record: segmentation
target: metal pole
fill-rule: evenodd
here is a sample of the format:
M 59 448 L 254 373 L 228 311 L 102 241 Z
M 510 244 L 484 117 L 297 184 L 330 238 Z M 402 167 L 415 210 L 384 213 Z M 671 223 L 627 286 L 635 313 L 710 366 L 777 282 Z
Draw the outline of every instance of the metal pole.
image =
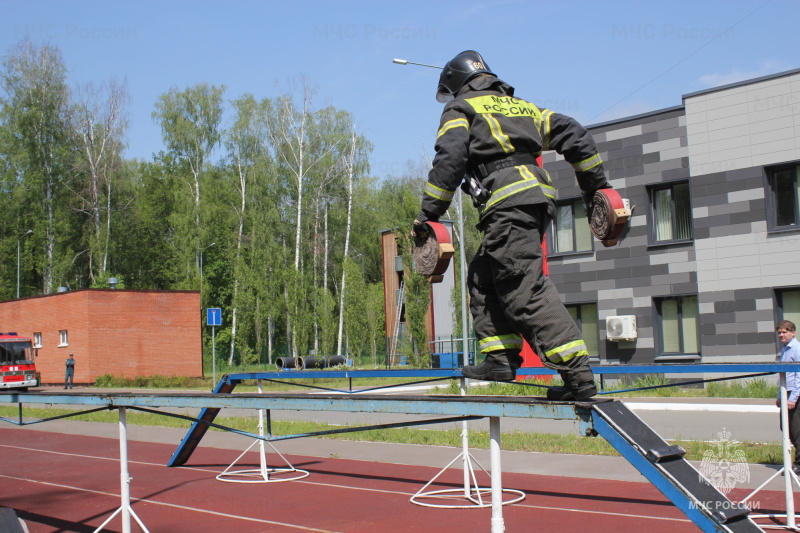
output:
M 461 312 L 462 322 L 462 366 L 469 364 L 468 336 L 466 302 L 466 263 L 465 256 L 466 252 L 464 226 L 463 221 L 464 217 L 463 206 L 463 192 L 459 188 L 458 217 L 458 224 L 460 251 Z M 468 427 L 468 421 L 462 421 L 462 449 L 463 459 L 464 497 L 468 499 L 470 490 L 470 473 Z M 460 388 L 461 396 L 466 396 L 469 383 L 468 378 L 462 377 L 460 381 Z M 480 490 L 477 486 L 475 490 Z
M 17 268 L 16 299 L 20 299 L 20 243 L 21 239 L 18 239 L 17 248 Z
M 779 393 L 780 401 L 780 410 L 782 434 L 784 474 L 784 486 L 787 522 L 786 527 L 791 529 L 795 529 L 795 515 L 794 502 L 792 488 L 792 474 L 791 446 L 789 434 L 788 402 L 786 384 L 786 372 L 781 372 L 780 377 Z
M 212 386 L 215 387 L 217 382 L 216 377 L 216 366 L 215 343 L 215 326 L 212 326 L 212 359 L 213 377 Z
M 462 453 L 463 471 L 464 493 L 464 497 L 468 499 L 470 495 L 470 480 L 471 466 L 469 458 L 468 422 L 466 420 L 462 422 Z M 460 379 L 460 390 L 461 396 L 466 396 L 467 384 L 467 378 L 462 376 Z M 480 490 L 477 486 L 475 490 Z
M 16 299 L 20 299 L 20 268 L 21 256 L 20 252 L 21 246 L 21 241 L 29 236 L 33 233 L 33 230 L 27 230 L 27 232 L 18 238 L 17 247 L 17 274 L 16 295 Z
M 462 335 L 463 365 L 469 364 L 467 313 L 466 278 L 466 261 L 465 256 L 466 252 L 464 226 L 463 221 L 464 216 L 463 209 L 463 191 L 459 188 L 459 219 L 458 217 L 460 240 L 460 261 L 461 301 Z
M 122 529 L 123 533 L 131 533 L 130 483 L 131 479 L 128 470 L 127 428 L 126 421 L 126 407 L 119 407 L 119 414 L 120 449 L 121 493 L 121 507 Z
M 260 472 L 264 480 L 269 480 L 269 473 L 266 459 L 266 455 L 264 441 L 263 439 L 259 440 L 260 458 Z M 258 412 L 258 416 L 259 420 L 258 425 L 259 434 L 262 438 L 264 435 L 265 409 L 261 408 Z M 257 383 L 258 393 L 263 394 L 262 380 L 258 378 Z
M 491 533 L 502 533 L 505 531 L 502 513 L 503 497 L 501 466 L 500 435 L 500 418 L 493 415 L 490 419 L 490 445 L 492 509 L 491 529 Z

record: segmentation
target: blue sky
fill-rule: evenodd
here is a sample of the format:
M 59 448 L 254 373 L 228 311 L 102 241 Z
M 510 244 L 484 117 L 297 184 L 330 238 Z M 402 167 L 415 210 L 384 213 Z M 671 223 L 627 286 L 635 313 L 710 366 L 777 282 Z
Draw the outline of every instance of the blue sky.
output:
M 593 1 L 562 0 L 549 2 L 499 1 L 259 1 L 84 1 L 0 0 L 0 52 L 3 56 L 27 35 L 33 42 L 54 44 L 62 50 L 71 85 L 103 82 L 112 77 L 126 79 L 132 99 L 127 109 L 130 123 L 126 156 L 147 159 L 163 148 L 160 130 L 150 116 L 158 96 L 175 86 L 180 89 L 202 82 L 226 86 L 227 100 L 249 93 L 261 98 L 281 95 L 304 74 L 317 88 L 316 107 L 331 105 L 353 113 L 360 131 L 373 143 L 372 172 L 378 176 L 402 174 L 409 162 L 430 158 L 442 105 L 434 100 L 439 71 L 422 67 L 393 65 L 394 57 L 441 66 L 463 49 L 479 50 L 492 70 L 517 89 L 517 95 L 590 124 L 681 104 L 681 96 L 702 89 L 800 67 L 797 22 L 800 18 L 800 3 L 795 0 Z

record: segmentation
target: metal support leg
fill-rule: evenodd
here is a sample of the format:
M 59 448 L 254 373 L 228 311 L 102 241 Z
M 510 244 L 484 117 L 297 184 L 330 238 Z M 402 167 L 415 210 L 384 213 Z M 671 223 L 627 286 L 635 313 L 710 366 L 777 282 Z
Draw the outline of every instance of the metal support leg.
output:
M 462 448 L 463 470 L 463 479 L 464 497 L 465 499 L 470 497 L 470 475 L 472 471 L 472 467 L 470 463 L 469 454 L 468 421 L 462 421 Z M 461 396 L 466 396 L 468 384 L 467 383 L 467 378 L 462 376 L 460 380 L 460 390 Z
M 503 517 L 502 513 L 503 499 L 500 440 L 501 436 L 500 431 L 500 417 L 490 417 L 490 444 L 492 507 L 491 533 L 503 533 L 505 529 Z
M 751 518 L 786 518 L 786 529 L 798 530 L 796 523 L 793 488 L 793 483 L 800 485 L 800 481 L 792 468 L 791 447 L 792 447 L 789 428 L 788 405 L 788 395 L 786 385 L 786 373 L 779 373 L 779 397 L 780 415 L 782 439 L 783 467 L 741 501 L 746 504 L 750 500 L 771 481 L 782 473 L 784 477 L 784 488 L 786 515 L 774 514 L 752 514 Z
M 126 407 L 119 407 L 120 457 L 120 478 L 121 506 L 104 522 L 96 529 L 94 533 L 100 532 L 116 515 L 121 513 L 122 525 L 122 533 L 131 533 L 131 517 L 132 515 L 140 527 L 145 533 L 149 533 L 149 531 L 132 509 L 130 503 L 130 483 L 132 479 L 129 475 L 128 466 L 127 432 L 126 411 Z
M 495 458 L 492 454 L 491 474 L 470 454 L 469 447 L 468 422 L 462 421 L 462 451 L 415 494 L 409 499 L 412 503 L 422 506 L 436 508 L 464 509 L 469 508 L 486 508 L 494 505 L 495 491 L 494 473 L 495 469 Z M 426 491 L 441 475 L 455 463 L 462 458 L 463 470 L 463 489 L 447 489 L 432 491 Z M 525 493 L 515 489 L 503 489 L 500 481 L 498 488 L 499 506 L 508 505 L 522 501 L 525 497 Z M 480 487 L 477 480 L 473 463 L 491 478 L 491 488 Z M 461 395 L 465 397 L 468 384 L 468 379 L 461 377 Z M 503 493 L 508 493 L 512 495 L 510 500 L 503 502 Z M 461 501 L 461 504 L 439 503 L 433 503 L 432 500 L 447 502 Z M 497 418 L 497 439 L 499 443 L 499 418 Z M 499 473 L 499 444 L 498 446 L 497 470 Z M 491 496 L 490 500 L 484 501 L 484 496 Z M 461 493 L 460 497 L 452 495 Z
M 786 508 L 787 520 L 787 527 L 795 529 L 796 525 L 793 492 L 792 491 L 792 475 L 793 473 L 791 455 L 791 448 L 788 413 L 788 401 L 786 385 L 786 373 L 780 373 L 780 411 L 782 430 L 783 457 L 784 467 L 784 484 Z
M 272 442 L 261 439 L 255 439 L 253 443 L 222 472 L 215 477 L 220 481 L 238 483 L 264 483 L 294 481 L 310 476 L 308 471 L 295 468 L 275 447 Z M 259 460 L 259 469 L 232 470 L 239 460 L 251 450 L 254 446 L 258 446 Z M 258 409 L 258 433 L 260 437 L 265 437 L 265 425 L 266 423 L 267 438 L 271 438 L 271 412 L 267 409 Z M 286 466 L 282 468 L 272 468 L 268 466 L 266 448 L 266 444 L 282 459 Z M 258 393 L 263 394 L 262 379 L 257 379 Z

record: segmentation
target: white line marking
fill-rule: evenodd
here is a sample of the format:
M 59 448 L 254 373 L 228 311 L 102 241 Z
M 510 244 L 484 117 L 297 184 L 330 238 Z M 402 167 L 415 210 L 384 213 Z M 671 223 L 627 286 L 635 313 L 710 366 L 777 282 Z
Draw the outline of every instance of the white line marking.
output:
M 633 410 L 668 411 L 687 411 L 710 412 L 760 413 L 771 413 L 776 414 L 780 411 L 776 406 L 772 405 L 721 404 L 668 403 L 624 402 L 627 407 Z
M 337 533 L 339 532 L 274 521 L 219 512 L 152 500 L 131 497 L 132 502 L 150 503 L 156 505 L 180 509 L 229 518 L 253 522 L 283 526 L 290 528 L 323 533 Z M 103 495 L 115 498 L 119 498 L 118 494 L 49 482 L 35 480 L 4 475 L 0 474 L 0 478 L 49 486 L 89 493 Z
M 686 522 L 691 522 L 687 519 L 599 511 L 532 505 L 520 503 L 514 505 L 535 509 L 571 512 L 640 519 L 647 519 Z M 151 500 L 132 498 L 133 500 L 205 513 L 245 520 L 281 525 L 326 533 L 336 533 L 327 531 L 260 519 L 222 513 Z M 370 488 L 300 480 L 295 482 L 315 486 L 396 495 L 411 497 L 412 493 L 408 492 Z M 96 459 L 117 462 L 119 459 L 61 452 L 48 450 L 27 448 L 0 444 L 0 447 L 31 451 L 90 459 Z M 104 492 L 15 477 L 0 474 L 0 477 L 41 484 L 118 497 L 118 495 Z M 188 466 L 182 466 L 178 468 L 194 471 L 207 472 L 215 475 L 223 471 L 204 468 Z M 162 467 L 165 465 L 154 463 L 130 460 L 129 463 L 149 466 Z

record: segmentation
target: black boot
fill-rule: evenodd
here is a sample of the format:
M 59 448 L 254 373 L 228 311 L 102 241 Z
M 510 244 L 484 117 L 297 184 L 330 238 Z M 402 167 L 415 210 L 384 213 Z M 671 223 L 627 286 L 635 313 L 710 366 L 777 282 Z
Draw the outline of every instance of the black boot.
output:
M 597 393 L 593 373 L 585 356 L 575 357 L 567 366 L 571 367 L 566 370 L 558 370 L 564 382 L 564 386 L 560 387 L 552 387 L 547 390 L 547 399 L 557 401 L 582 401 L 590 398 Z
M 489 353 L 481 364 L 476 366 L 468 365 L 463 367 L 462 372 L 465 377 L 472 379 L 491 381 L 513 381 L 516 376 L 516 369 L 515 365 L 509 363 L 509 359 L 505 354 L 499 353 Z

